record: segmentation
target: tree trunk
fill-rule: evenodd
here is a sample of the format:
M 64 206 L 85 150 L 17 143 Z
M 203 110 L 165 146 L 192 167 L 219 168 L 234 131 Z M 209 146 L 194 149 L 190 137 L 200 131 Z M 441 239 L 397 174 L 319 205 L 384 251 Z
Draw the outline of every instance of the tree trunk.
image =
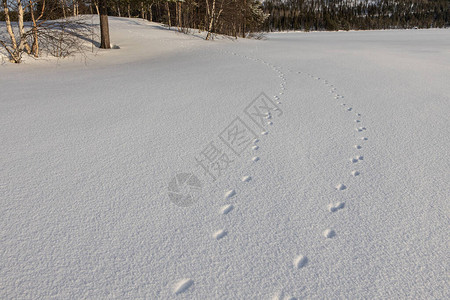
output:
M 43 17 L 45 9 L 45 0 L 43 0 L 42 9 L 40 14 L 38 18 L 36 20 L 34 13 L 33 5 L 33 1 L 31 0 L 29 1 L 30 5 L 30 12 L 33 25 L 32 30 L 33 37 L 34 41 L 33 40 L 32 50 L 35 57 L 39 57 L 39 48 L 38 31 L 38 27 L 37 22 Z
M 246 33 L 246 19 L 247 15 L 246 17 L 247 7 L 247 1 L 245 0 L 244 1 L 243 5 L 244 5 L 243 9 L 243 13 L 242 30 L 242 37 L 245 38 L 246 36 L 245 31 Z
M 170 30 L 171 24 L 171 18 L 169 5 L 169 1 L 166 1 L 165 4 L 167 12 L 168 20 L 168 24 Z
M 210 9 L 208 0 L 206 0 L 207 7 L 207 11 L 209 19 L 208 31 L 207 35 L 205 39 L 208 40 L 211 36 L 212 32 L 213 32 L 222 12 L 223 12 L 223 7 L 224 1 L 222 0 L 221 4 L 220 2 L 220 7 L 218 12 L 216 12 L 216 0 L 211 0 L 213 1 L 212 6 L 212 8 Z
M 209 2 L 210 1 L 206 0 L 207 8 L 207 13 L 209 18 L 208 25 L 208 31 L 207 35 L 205 39 L 208 40 L 211 36 L 212 31 L 214 22 L 215 14 L 215 8 L 216 0 L 212 0 L 212 8 L 209 7 Z
M 128 18 L 131 18 L 130 5 L 130 0 L 129 0 L 127 4 L 127 10 Z
M 5 15 L 5 21 L 7 29 L 7 31 L 10 37 L 13 50 L 16 51 L 17 49 L 17 41 L 16 41 L 14 33 L 12 29 L 9 13 L 9 9 L 6 0 L 4 0 L 2 1 Z
M 26 37 L 24 29 L 24 13 L 23 6 L 21 0 L 17 0 L 18 17 L 18 21 L 20 38 L 20 43 L 24 45 L 25 49 L 26 49 L 28 54 L 31 54 L 31 49 L 27 41 L 26 42 Z
M 99 0 L 100 21 L 101 40 L 101 44 L 100 48 L 105 49 L 110 49 L 110 45 L 109 26 L 108 22 L 107 5 L 107 0 Z
M 178 26 L 181 32 L 182 26 L 182 6 L 181 6 L 182 4 L 180 0 L 177 4 L 178 6 L 178 15 L 177 20 Z
M 100 14 L 99 5 L 97 1 L 93 1 L 97 12 L 97 15 L 100 16 Z
M 63 14 L 63 17 L 66 18 L 66 4 L 65 0 L 62 0 L 61 2 Z
M 9 53 L 11 61 L 15 63 L 20 63 L 21 59 L 21 51 L 22 49 L 17 44 L 17 42 L 14 33 L 12 29 L 10 18 L 8 5 L 6 0 L 2 0 L 4 12 L 5 14 L 5 21 L 8 33 L 10 37 L 11 41 L 11 45 L 12 49 L 10 49 L 6 43 L 0 39 L 0 43 L 6 50 Z
M 152 7 L 154 3 L 153 3 L 148 6 L 149 21 L 152 22 L 153 22 L 153 20 Z

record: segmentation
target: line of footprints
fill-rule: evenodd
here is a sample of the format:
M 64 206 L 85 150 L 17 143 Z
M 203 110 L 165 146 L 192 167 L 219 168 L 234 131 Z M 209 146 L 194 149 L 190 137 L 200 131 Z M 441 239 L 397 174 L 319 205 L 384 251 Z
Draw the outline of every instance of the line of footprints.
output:
M 264 60 L 243 55 L 238 54 L 233 52 L 225 52 L 232 55 L 238 56 L 245 59 L 250 60 L 261 63 L 271 68 L 275 72 L 277 73 L 281 81 L 279 86 L 280 90 L 278 95 L 273 96 L 277 102 L 277 104 L 281 104 L 280 97 L 283 95 L 286 88 L 286 81 L 285 74 L 277 67 Z M 226 215 L 230 213 L 234 208 L 233 204 L 228 204 L 220 207 L 220 214 Z M 213 237 L 218 240 L 226 236 L 228 233 L 225 229 L 221 229 L 213 232 Z M 229 199 L 236 195 L 236 191 L 234 189 L 226 192 L 224 196 L 225 200 Z M 273 125 L 272 116 L 270 111 L 265 114 L 265 117 L 268 125 Z M 254 139 L 251 148 L 253 151 L 257 151 L 261 148 L 257 144 L 259 141 L 259 139 Z M 241 179 L 242 182 L 250 182 L 253 178 L 250 176 L 243 176 Z M 250 159 L 254 162 L 258 162 L 261 158 L 258 156 L 254 156 Z M 267 136 L 269 133 L 267 130 L 260 133 L 263 136 Z
M 278 74 L 281 81 L 279 94 L 274 96 L 277 104 L 281 104 L 280 98 L 286 89 L 286 81 L 285 74 L 277 67 L 261 59 L 253 58 L 232 52 L 221 50 L 221 52 L 241 57 L 250 60 L 261 63 L 269 67 Z M 182 293 L 195 283 L 191 278 L 184 278 L 174 284 L 173 291 L 174 295 Z M 218 229 L 211 236 L 216 240 L 220 240 L 224 238 L 228 235 L 228 231 L 225 229 Z M 228 215 L 233 211 L 234 207 L 232 204 L 226 204 L 220 208 L 219 213 L 223 215 Z M 233 189 L 226 192 L 224 195 L 225 200 L 229 200 L 236 195 L 236 191 Z M 257 145 L 260 140 L 256 138 L 252 142 L 251 150 L 257 151 L 261 148 Z M 265 117 L 268 125 L 273 125 L 272 116 L 271 111 L 267 112 Z M 305 265 L 308 258 L 304 257 L 300 257 L 296 263 L 299 267 Z M 240 180 L 246 184 L 252 180 L 252 176 L 243 176 Z M 260 161 L 260 157 L 256 155 L 251 158 L 254 163 Z M 270 132 L 266 130 L 259 133 L 263 136 L 267 136 Z
M 355 113 L 355 130 L 363 134 L 367 129 L 361 125 L 361 114 L 353 111 L 355 110 L 343 102 L 344 96 L 339 94 L 336 87 L 327 80 L 308 73 L 300 72 L 296 73 L 307 76 L 314 80 L 320 81 L 329 88 L 329 92 L 335 100 L 340 101 L 340 106 L 344 107 L 346 112 Z M 286 89 L 286 80 L 285 75 L 280 68 L 261 59 L 249 57 L 232 52 L 222 51 L 222 52 L 233 55 L 264 64 L 276 72 L 281 80 L 279 94 L 273 96 L 277 104 L 281 104 L 281 99 Z M 353 166 L 365 158 L 359 153 L 363 146 L 359 144 L 369 139 L 365 136 L 361 136 L 357 144 L 353 145 L 357 155 L 349 159 Z M 174 294 L 178 294 L 184 292 L 194 283 L 192 279 L 182 279 L 174 285 Z M 300 269 L 306 266 L 308 262 L 308 257 L 304 255 L 300 254 L 293 258 L 293 265 L 296 269 Z M 329 203 L 327 209 L 331 213 L 337 212 L 345 207 L 345 202 Z M 228 235 L 227 229 L 220 229 L 215 231 L 212 235 L 213 239 L 220 240 L 224 238 Z M 235 207 L 231 204 L 226 204 L 220 208 L 219 213 L 223 215 L 229 215 Z M 330 239 L 336 236 L 336 231 L 332 228 L 326 228 L 322 233 L 324 238 Z M 283 291 L 275 295 L 273 300 L 289 299 L 293 300 L 294 298 L 287 295 Z M 225 200 L 229 200 L 236 195 L 236 191 L 233 189 L 226 192 L 224 195 Z M 342 191 L 347 189 L 346 184 L 340 183 L 335 186 L 336 191 Z M 252 151 L 257 151 L 261 148 L 257 144 L 260 139 L 254 139 L 252 147 Z M 266 112 L 267 125 L 273 125 L 272 116 L 270 112 Z M 241 182 L 251 182 L 252 176 L 245 176 L 241 178 Z M 349 173 L 355 177 L 361 175 L 360 171 L 354 169 Z M 250 159 L 254 162 L 259 162 L 260 156 L 254 156 Z M 269 131 L 264 131 L 260 134 L 264 136 L 268 135 Z
M 298 72 L 296 73 L 300 74 L 304 74 L 312 79 L 320 81 L 326 86 L 330 88 L 329 92 L 333 97 L 336 101 L 340 102 L 340 106 L 343 106 L 347 112 L 355 113 L 355 117 L 354 121 L 356 125 L 355 128 L 356 131 L 363 134 L 367 130 L 366 127 L 360 126 L 362 117 L 360 113 L 354 112 L 353 108 L 349 106 L 343 102 L 344 96 L 339 94 L 336 87 L 327 80 L 313 75 L 308 73 Z M 350 158 L 350 163 L 355 164 L 365 159 L 363 155 L 361 155 L 360 151 L 363 147 L 361 143 L 369 139 L 365 136 L 361 136 L 356 144 L 353 146 L 356 151 L 356 155 Z M 344 208 L 345 204 L 344 202 L 340 202 L 336 203 L 330 203 L 328 206 L 328 211 L 332 213 Z M 334 229 L 328 228 L 322 233 L 326 238 L 330 238 L 335 237 L 336 233 Z M 335 186 L 337 191 L 342 191 L 348 188 L 345 184 L 340 183 Z M 350 173 L 353 177 L 360 176 L 360 171 L 353 169 Z
M 308 73 L 296 72 L 299 74 L 303 74 L 315 80 L 321 81 L 325 86 L 329 87 L 329 92 L 335 100 L 339 102 L 340 106 L 344 107 L 346 112 L 354 113 L 355 117 L 354 121 L 356 125 L 355 130 L 359 133 L 363 134 L 363 136 L 360 136 L 356 144 L 353 146 L 356 151 L 356 155 L 349 159 L 352 165 L 352 166 L 365 159 L 363 155 L 361 155 L 360 150 L 364 147 L 360 144 L 368 139 L 364 134 L 367 129 L 361 125 L 361 114 L 357 112 L 350 106 L 343 102 L 345 97 L 339 94 L 336 87 L 327 80 L 313 75 Z M 333 213 L 338 211 L 344 208 L 346 202 L 339 202 L 335 203 L 330 203 L 327 208 L 329 212 Z M 323 236 L 326 238 L 333 238 L 336 234 L 335 230 L 331 228 L 328 228 L 323 231 Z M 347 185 L 340 183 L 335 186 L 336 191 L 342 191 L 347 189 Z M 350 172 L 351 176 L 355 177 L 361 174 L 358 170 L 353 169 Z

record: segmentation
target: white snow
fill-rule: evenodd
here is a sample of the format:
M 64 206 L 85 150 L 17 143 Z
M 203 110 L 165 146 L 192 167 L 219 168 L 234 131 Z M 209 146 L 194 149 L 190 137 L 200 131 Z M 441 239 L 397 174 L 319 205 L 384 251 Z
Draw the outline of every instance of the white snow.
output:
M 450 30 L 286 33 L 268 34 L 266 40 L 221 39 L 209 42 L 136 19 L 110 18 L 112 42 L 121 48 L 88 55 L 88 60 L 26 60 L 23 65 L 1 64 L 0 74 L 0 298 L 42 298 L 243 299 L 292 298 L 301 299 L 449 299 L 448 271 L 450 136 Z M 268 125 L 264 113 L 253 121 L 244 110 L 263 92 L 277 103 L 282 114 L 272 110 L 273 125 Z M 225 127 L 243 121 L 254 134 L 247 140 L 239 140 L 239 151 L 234 152 L 220 138 L 227 138 Z M 232 162 L 214 181 L 195 161 L 201 155 L 204 160 L 228 157 Z M 178 206 L 167 196 L 169 181 L 173 193 L 187 195 L 177 200 L 191 206 Z M 183 185 L 171 180 L 183 172 Z M 223 197 L 229 191 L 239 191 L 233 198 Z M 252 149 L 254 139 L 259 138 L 257 151 Z M 338 183 L 345 183 L 345 191 L 335 188 Z

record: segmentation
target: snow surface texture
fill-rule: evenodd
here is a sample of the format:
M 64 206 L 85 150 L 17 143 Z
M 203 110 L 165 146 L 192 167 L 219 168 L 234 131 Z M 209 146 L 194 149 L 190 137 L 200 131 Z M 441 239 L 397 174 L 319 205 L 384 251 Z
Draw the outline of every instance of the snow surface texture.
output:
M 269 34 L 264 41 L 245 40 L 205 42 L 195 37 L 182 35 L 145 21 L 111 18 L 112 38 L 119 50 L 101 51 L 87 61 L 34 62 L 0 66 L 0 235 L 0 298 L 40 298 L 255 299 L 335 299 L 376 298 L 449 299 L 448 277 L 450 114 L 450 30 L 435 30 Z M 195 158 L 238 116 L 257 135 L 234 160 L 215 182 L 196 165 Z M 201 194 L 188 208 L 175 205 L 168 197 L 168 184 L 179 172 L 193 172 L 202 183 Z M 245 109 L 263 91 L 279 106 L 264 116 L 259 126 L 244 114 Z

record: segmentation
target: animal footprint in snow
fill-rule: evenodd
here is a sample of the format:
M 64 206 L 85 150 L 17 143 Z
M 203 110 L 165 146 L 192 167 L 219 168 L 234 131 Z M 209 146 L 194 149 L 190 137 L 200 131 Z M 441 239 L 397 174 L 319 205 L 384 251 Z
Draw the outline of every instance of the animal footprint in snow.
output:
M 261 132 L 261 135 L 267 135 L 268 133 L 268 131 L 265 131 Z
M 323 236 L 327 238 L 333 238 L 336 234 L 334 230 L 332 229 L 327 229 L 323 232 Z
M 228 205 L 226 205 L 221 208 L 221 213 L 225 215 L 232 211 L 234 208 L 234 206 L 230 204 Z
M 257 156 L 256 156 L 252 158 L 252 161 L 256 162 L 260 160 L 261 159 Z
M 364 127 L 359 127 L 355 129 L 359 132 L 361 132 L 367 129 Z
M 361 121 L 357 119 L 358 120 L 355 120 L 356 123 L 360 123 Z
M 249 176 L 245 176 L 244 177 L 243 176 L 241 180 L 243 181 L 241 182 L 249 182 L 252 178 Z
M 351 108 L 347 108 L 347 111 L 352 111 L 352 108 L 350 107 Z
M 337 190 L 345 190 L 347 187 L 343 184 L 338 184 L 336 187 Z
M 216 231 L 213 235 L 213 237 L 217 240 L 221 239 L 227 235 L 227 232 L 224 230 L 223 229 Z
M 302 255 L 297 256 L 294 260 L 294 265 L 296 268 L 300 268 L 304 267 L 307 263 L 308 260 L 306 256 Z
M 191 279 L 182 279 L 174 285 L 174 289 L 173 290 L 174 294 L 179 294 L 185 291 L 193 284 L 193 280 Z
M 273 122 L 270 121 L 266 123 L 269 125 L 273 125 Z
M 365 141 L 369 139 L 366 137 L 363 137 L 360 139 Z
M 254 150 L 258 150 L 259 148 L 259 146 L 256 146 L 256 145 L 251 148 Z
M 344 208 L 345 204 L 344 202 L 339 202 L 335 204 L 330 204 L 328 205 L 328 209 L 330 212 L 334 212 L 340 209 Z
M 236 196 L 236 194 L 235 190 L 231 190 L 227 192 L 226 192 L 224 196 L 225 200 L 226 199 L 232 198 L 235 194 Z
M 364 157 L 360 155 L 361 156 L 359 156 L 352 158 L 351 157 L 351 162 L 354 163 L 356 163 L 361 160 L 364 160 Z
M 354 147 L 357 149 L 361 149 L 363 147 L 360 145 L 355 145 Z
M 259 142 L 259 139 L 254 139 L 253 142 L 255 144 Z

